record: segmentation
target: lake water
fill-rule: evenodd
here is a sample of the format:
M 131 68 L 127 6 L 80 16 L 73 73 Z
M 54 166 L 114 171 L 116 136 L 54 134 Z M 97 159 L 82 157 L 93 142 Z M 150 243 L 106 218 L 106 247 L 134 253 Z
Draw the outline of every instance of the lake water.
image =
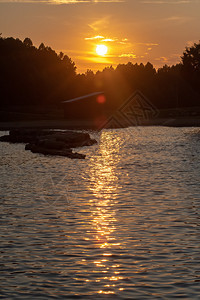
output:
M 200 130 L 195 128 L 136 127 L 127 129 L 107 130 L 92 134 L 98 141 L 97 145 L 77 150 L 87 155 L 86 160 L 73 160 L 62 157 L 47 157 L 24 150 L 24 145 L 16 144 L 0 143 L 0 169 L 1 173 L 0 182 L 0 219 L 1 223 L 0 238 L 0 282 L 0 299 L 160 299 L 200 299 L 200 166 L 199 162 L 200 152 Z

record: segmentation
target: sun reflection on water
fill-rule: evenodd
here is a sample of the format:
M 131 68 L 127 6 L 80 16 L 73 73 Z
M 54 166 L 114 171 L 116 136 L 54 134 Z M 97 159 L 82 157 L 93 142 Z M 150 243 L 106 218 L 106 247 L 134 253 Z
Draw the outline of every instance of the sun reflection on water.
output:
M 92 195 L 90 202 L 92 208 L 91 215 L 91 231 L 87 233 L 90 234 L 90 239 L 101 252 L 101 258 L 97 260 L 94 260 L 94 268 L 93 272 L 99 272 L 99 281 L 104 283 L 105 290 L 96 291 L 100 294 L 115 294 L 114 289 L 116 288 L 116 284 L 111 284 L 108 282 L 117 281 L 123 279 L 118 270 L 121 266 L 113 261 L 113 251 L 119 248 L 121 244 L 117 239 L 115 234 L 117 221 L 116 216 L 117 198 L 119 191 L 119 187 L 117 170 L 117 166 L 120 160 L 119 154 L 121 141 L 118 137 L 113 135 L 112 132 L 106 131 L 108 132 L 102 132 L 98 151 L 95 156 L 90 159 L 89 170 L 89 189 Z

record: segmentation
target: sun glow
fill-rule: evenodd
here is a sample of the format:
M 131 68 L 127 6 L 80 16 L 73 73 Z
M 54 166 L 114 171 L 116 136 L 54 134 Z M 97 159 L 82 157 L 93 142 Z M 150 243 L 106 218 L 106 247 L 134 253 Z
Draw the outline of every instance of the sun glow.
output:
M 105 56 L 106 55 L 108 50 L 107 46 L 103 45 L 97 45 L 96 49 L 96 53 L 100 56 Z

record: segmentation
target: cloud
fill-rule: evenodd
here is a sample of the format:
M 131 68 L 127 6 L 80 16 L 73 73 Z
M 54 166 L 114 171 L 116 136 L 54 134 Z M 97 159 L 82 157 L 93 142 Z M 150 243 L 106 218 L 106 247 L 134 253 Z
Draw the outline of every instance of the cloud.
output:
M 106 38 L 101 41 L 103 42 L 114 42 L 118 40 L 116 39 Z
M 157 46 L 160 44 L 156 43 L 135 43 L 138 45 L 151 46 Z
M 95 21 L 90 24 L 88 24 L 89 27 L 95 31 L 99 31 L 105 29 L 107 29 L 109 25 L 110 21 L 110 17 L 109 16 L 105 16 L 105 17 Z
M 142 2 L 142 3 L 149 4 L 181 4 L 194 3 L 198 3 L 198 0 L 192 0 L 194 1 L 188 0 L 145 0 L 143 1 Z
M 99 40 L 97 39 L 101 40 L 104 39 L 104 36 L 97 35 L 97 36 L 86 38 L 84 39 L 87 40 Z
M 191 20 L 193 18 L 186 16 L 172 16 L 167 18 L 161 19 L 164 21 L 169 22 L 167 21 L 171 22 L 181 23 L 179 24 L 181 24 Z
M 164 63 L 168 62 L 169 60 L 169 58 L 163 56 L 158 58 L 157 58 L 154 60 L 160 61 Z
M 30 3 L 39 4 L 37 3 L 46 4 L 52 4 L 56 5 L 67 4 L 72 4 L 89 3 L 114 3 L 123 2 L 126 0 L 0 0 L 0 3 Z
M 108 38 L 103 37 L 105 36 L 101 36 L 97 35 L 97 36 L 86 38 L 84 39 L 87 40 L 100 40 L 102 42 L 113 42 L 118 41 L 118 39 Z
M 160 68 L 160 66 L 167 65 L 165 64 L 169 65 L 173 65 L 179 63 L 180 63 L 180 54 L 175 53 L 168 56 L 169 57 L 164 56 L 155 58 L 153 62 L 154 62 L 156 66 Z
M 101 42 L 115 42 L 119 44 L 127 44 L 128 40 L 127 38 L 120 40 L 118 38 L 114 38 L 106 37 L 99 35 L 91 37 L 86 37 L 85 40 L 93 41 L 98 40 Z
M 120 55 L 117 57 L 124 58 L 136 58 L 136 55 L 132 53 L 125 53 Z

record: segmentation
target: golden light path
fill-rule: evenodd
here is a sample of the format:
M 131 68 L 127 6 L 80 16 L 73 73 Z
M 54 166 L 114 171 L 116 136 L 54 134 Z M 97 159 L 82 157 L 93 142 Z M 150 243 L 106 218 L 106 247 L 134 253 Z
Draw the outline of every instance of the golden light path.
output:
M 96 53 L 100 56 L 105 56 L 106 55 L 108 51 L 108 47 L 105 45 L 100 44 L 102 45 L 97 45 L 96 48 Z
M 89 166 L 90 190 L 94 196 L 90 201 L 91 207 L 93 207 L 91 214 L 91 231 L 88 230 L 89 238 L 94 244 L 96 248 L 102 249 L 102 257 L 94 260 L 94 266 L 95 264 L 94 272 L 98 274 L 97 282 L 102 282 L 104 287 L 97 292 L 100 294 L 114 294 L 114 291 L 117 287 L 116 283 L 123 278 L 120 274 L 120 265 L 114 262 L 112 258 L 113 250 L 121 247 L 119 240 L 117 240 L 115 232 L 116 228 L 116 210 L 118 190 L 118 177 L 116 173 L 116 168 L 120 158 L 118 154 L 120 146 L 120 142 L 117 137 L 112 136 L 110 132 L 102 132 L 98 156 L 91 158 Z M 122 286 L 118 289 L 123 290 Z

